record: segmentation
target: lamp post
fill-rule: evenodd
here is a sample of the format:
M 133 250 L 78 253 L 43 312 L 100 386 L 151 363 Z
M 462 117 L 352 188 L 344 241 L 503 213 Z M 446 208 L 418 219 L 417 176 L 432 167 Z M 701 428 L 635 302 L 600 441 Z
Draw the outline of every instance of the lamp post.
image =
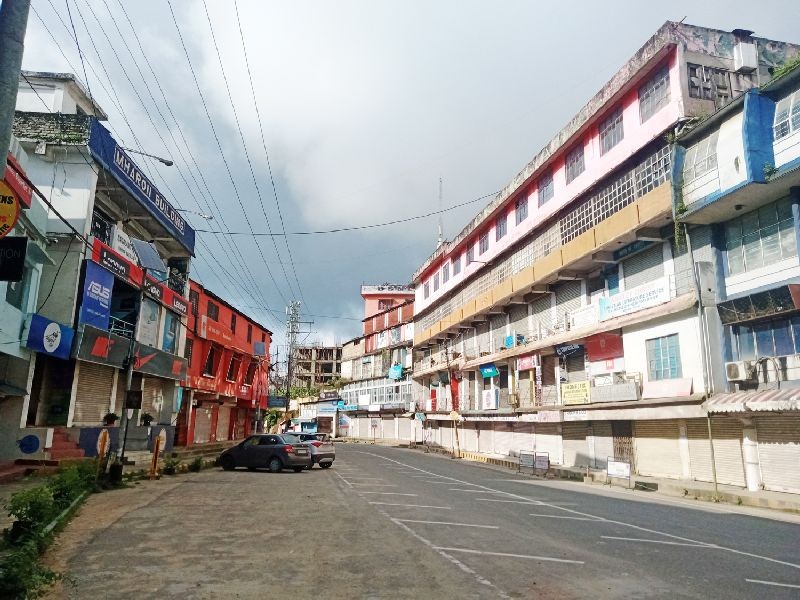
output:
M 209 221 L 214 219 L 213 215 L 209 215 L 209 214 L 196 211 L 188 209 L 176 209 L 177 212 L 184 213 L 193 214 L 198 216 L 204 219 Z
M 141 151 L 125 147 L 120 147 L 127 152 L 133 153 L 148 157 L 156 160 L 168 167 L 174 165 L 174 162 L 172 160 L 164 158 L 151 154 Z

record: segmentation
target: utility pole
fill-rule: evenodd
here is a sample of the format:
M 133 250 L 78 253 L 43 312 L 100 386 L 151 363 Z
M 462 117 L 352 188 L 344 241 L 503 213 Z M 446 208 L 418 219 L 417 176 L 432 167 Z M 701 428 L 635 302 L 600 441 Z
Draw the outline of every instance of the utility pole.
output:
M 286 309 L 287 317 L 287 342 L 288 346 L 287 355 L 287 369 L 286 392 L 286 411 L 289 411 L 290 394 L 292 378 L 292 366 L 293 352 L 299 330 L 299 311 L 301 303 L 295 300 L 290 302 Z
M 0 149 L 3 159 L 0 168 L 0 180 L 4 176 L 6 168 L 5 156 L 9 150 L 19 84 L 20 74 L 24 48 L 24 42 L 30 6 L 30 0 L 4 0 L 0 5 Z

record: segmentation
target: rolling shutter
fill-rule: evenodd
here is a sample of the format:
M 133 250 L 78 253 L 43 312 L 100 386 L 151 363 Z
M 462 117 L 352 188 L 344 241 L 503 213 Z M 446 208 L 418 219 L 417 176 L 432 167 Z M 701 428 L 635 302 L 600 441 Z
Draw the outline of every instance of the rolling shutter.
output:
M 589 463 L 589 454 L 588 443 L 586 439 L 586 423 L 580 422 L 562 423 L 563 457 L 563 466 L 587 466 Z
M 381 437 L 385 439 L 396 439 L 395 421 L 394 417 L 390 416 L 391 417 L 382 417 L 381 422 L 382 432 Z
M 681 462 L 678 441 L 678 425 L 676 421 L 666 420 L 652 420 L 650 421 L 635 421 L 634 426 L 634 443 L 636 472 L 642 475 L 662 476 L 673 478 L 680 478 L 682 474 Z
M 142 379 L 142 411 L 151 414 L 154 418 L 155 422 L 159 422 L 161 411 L 163 404 L 163 396 L 161 380 L 155 378 L 147 377 Z
M 542 329 L 543 336 L 548 334 L 553 328 L 552 317 L 551 298 L 550 294 L 544 294 L 532 303 L 532 333 L 538 334 L 539 329 Z
M 529 328 L 528 323 L 528 305 L 526 304 L 516 305 L 512 305 L 509 309 L 509 314 L 511 333 L 514 334 L 527 336 Z
M 595 468 L 607 469 L 607 459 L 614 456 L 613 437 L 611 423 L 607 421 L 594 421 L 592 425 L 594 440 L 594 444 Z
M 521 423 L 514 423 L 512 447 L 512 451 L 517 455 L 520 450 L 533 451 L 534 447 L 534 431 L 532 423 Z
M 210 441 L 211 426 L 212 412 L 210 408 L 206 408 L 198 407 L 195 411 L 194 443 L 206 443 Z
M 493 453 L 502 456 L 510 456 L 513 443 L 513 435 L 512 422 L 499 422 L 494 424 L 493 443 Z
M 236 410 L 236 419 L 235 424 L 234 439 L 240 439 L 244 437 L 245 428 L 247 416 L 247 409 L 241 408 Z
M 693 479 L 701 481 L 713 481 L 711 463 L 711 455 L 708 434 L 707 423 L 705 419 L 693 419 L 686 421 L 691 474 Z
M 407 418 L 400 418 L 399 425 L 399 439 L 408 441 L 413 440 L 413 431 L 412 427 L 413 423 L 411 419 Z
M 623 273 L 624 289 L 629 290 L 662 277 L 664 273 L 662 243 L 656 243 L 651 247 L 637 254 L 623 262 Z
M 476 326 L 477 338 L 477 350 L 479 356 L 483 353 L 489 353 L 490 351 L 489 325 L 487 322 L 481 323 Z
M 745 480 L 742 447 L 742 424 L 734 419 L 722 417 L 712 417 L 712 432 L 717 475 L 717 482 L 745 487 Z M 713 481 L 713 476 L 711 465 L 711 451 L 708 436 L 708 428 L 706 420 L 694 419 L 686 422 L 691 472 L 693 479 L 704 481 Z
M 448 449 L 454 448 L 455 445 L 453 433 L 453 428 L 451 423 L 442 421 L 440 424 L 440 442 L 442 447 Z
M 230 415 L 231 411 L 230 407 L 220 406 L 218 410 L 218 415 L 216 431 L 216 441 L 224 441 L 228 439 L 229 433 Z
M 491 453 L 493 446 L 493 424 L 489 422 L 479 422 L 477 425 L 479 430 L 478 441 L 478 451 L 482 453 Z
M 462 445 L 463 450 L 471 452 L 477 452 L 478 450 L 477 434 L 474 423 L 467 422 L 463 426 L 461 432 L 463 436 Z
M 759 457 L 764 489 L 795 493 L 800 493 L 800 441 L 800 417 L 794 416 L 759 417 L 756 421 Z
M 564 323 L 569 313 L 573 312 L 581 307 L 581 281 L 571 281 L 558 287 L 555 294 L 557 317 L 557 324 Z
M 357 421 L 357 437 L 362 438 L 366 438 L 371 437 L 370 430 L 370 422 L 368 417 L 358 417 L 356 421 Z
M 540 453 L 548 452 L 551 464 L 562 464 L 561 451 L 561 437 L 555 424 L 536 424 L 534 429 L 535 451 Z
M 501 315 L 490 315 L 491 334 L 493 342 L 492 351 L 496 352 L 502 349 L 505 345 L 507 317 L 504 313 Z
M 78 383 L 76 393 L 73 426 L 97 426 L 102 422 L 103 418 L 109 411 L 115 370 L 113 367 L 81 361 L 79 365 Z

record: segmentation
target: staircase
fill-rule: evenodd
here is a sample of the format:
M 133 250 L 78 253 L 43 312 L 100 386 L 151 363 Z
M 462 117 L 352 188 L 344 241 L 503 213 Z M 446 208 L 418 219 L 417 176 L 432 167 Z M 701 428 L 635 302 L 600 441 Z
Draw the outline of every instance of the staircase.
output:
M 50 459 L 57 461 L 65 459 L 77 459 L 85 457 L 85 451 L 79 448 L 77 443 L 71 440 L 65 430 L 61 428 L 55 428 L 53 434 L 52 445 L 49 451 Z

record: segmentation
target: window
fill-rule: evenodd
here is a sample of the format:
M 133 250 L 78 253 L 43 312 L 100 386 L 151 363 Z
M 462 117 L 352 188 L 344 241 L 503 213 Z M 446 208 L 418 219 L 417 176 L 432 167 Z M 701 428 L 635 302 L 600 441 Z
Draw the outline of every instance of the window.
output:
M 655 75 L 638 90 L 640 119 L 643 124 L 646 121 L 669 103 L 670 98 L 669 79 L 669 74 L 668 67 L 665 65 L 657 71 Z
M 497 217 L 495 223 L 495 227 L 496 241 L 498 241 L 507 234 L 507 215 L 503 214 L 503 215 Z
M 96 208 L 92 215 L 91 235 L 108 245 L 112 245 L 112 235 L 114 224 L 112 219 L 101 211 Z
M 429 282 L 426 282 L 423 287 L 423 293 L 424 299 L 425 299 L 429 298 L 430 292 L 430 286 Z
M 438 291 L 439 287 L 439 274 L 438 272 L 434 274 L 433 279 L 433 288 L 434 292 Z
M 234 333 L 236 330 L 237 315 L 233 312 L 231 315 L 231 329 Z
M 466 256 L 466 261 L 467 265 L 472 264 L 470 263 L 474 262 L 475 249 L 474 245 L 469 245 L 471 246 L 467 249 Z
M 680 354 L 678 340 L 678 334 L 672 335 L 646 340 L 646 352 L 648 364 L 649 380 L 653 381 L 667 379 L 675 379 L 681 377 L 681 367 Z
M 454 276 L 460 273 L 461 269 L 461 256 L 459 255 L 452 260 L 452 271 Z
M 216 370 L 219 357 L 219 350 L 215 346 L 211 345 L 208 352 L 204 366 L 203 371 L 203 375 L 210 376 L 216 376 Z
M 733 335 L 735 359 L 740 360 L 754 360 L 758 358 L 772 356 L 786 356 L 800 353 L 800 315 L 789 318 L 778 318 L 752 325 L 735 325 L 731 328 Z
M 479 255 L 484 254 L 488 250 L 489 246 L 489 236 L 488 231 L 482 234 L 479 239 Z
M 386 310 L 392 307 L 393 305 L 393 300 L 389 299 L 378 300 L 378 310 L 381 311 Z
M 731 100 L 731 86 L 730 75 L 727 70 L 687 62 L 689 97 L 705 100 L 712 100 L 718 109 Z M 737 74 L 738 86 L 743 85 L 747 81 L 754 83 L 752 76 L 744 74 Z M 746 84 L 745 89 L 750 86 Z
M 244 380 L 244 385 L 253 385 L 254 378 L 257 368 L 257 362 L 253 359 L 248 365 Z
M 191 368 L 193 349 L 193 340 L 187 338 L 185 345 L 185 349 L 184 356 L 187 361 L 187 368 Z
M 782 99 L 777 103 L 774 121 L 774 137 L 776 141 L 800 130 L 800 90 L 796 90 L 793 94 Z
M 515 209 L 515 217 L 516 225 L 518 225 L 527 218 L 528 214 L 528 201 L 527 197 L 523 197 L 516 200 Z
M 164 328 L 162 343 L 162 350 L 171 354 L 175 354 L 177 351 L 180 327 L 180 317 L 169 310 L 165 311 Z
M 191 290 L 189 293 L 189 300 L 191 307 L 191 314 L 197 317 L 198 313 L 199 298 L 199 294 L 195 291 Z
M 442 267 L 441 274 L 442 284 L 444 284 L 448 282 L 449 278 L 449 263 L 445 262 Z
M 796 256 L 797 252 L 791 201 L 786 198 L 760 208 L 728 222 L 725 227 L 726 249 L 728 268 L 728 275 L 734 275 L 774 264 L 780 260 Z
M 253 329 L 252 324 L 248 324 L 247 331 L 247 342 L 250 343 L 252 342 L 252 337 Z
M 686 185 L 690 183 L 709 172 L 717 169 L 717 149 L 718 131 L 715 132 L 691 146 L 686 152 L 683 170 L 683 184 Z
M 541 177 L 538 184 L 538 202 L 539 206 L 543 205 L 554 196 L 554 187 L 553 176 L 550 171 Z
M 234 354 L 231 359 L 226 377 L 226 381 L 236 381 L 238 374 L 239 368 L 241 364 L 242 360 L 241 356 Z
M 584 155 L 584 151 L 583 144 L 581 143 L 567 154 L 565 166 L 567 184 L 571 183 L 576 178 L 585 170 Z
M 263 332 L 261 334 L 261 342 L 266 342 L 266 334 L 267 333 Z
M 23 271 L 22 278 L 16 282 L 9 281 L 7 284 L 6 298 L 6 302 L 23 312 L 27 312 L 28 296 L 28 292 L 30 285 L 32 270 L 26 263 Z
M 621 108 L 617 108 L 599 126 L 600 148 L 600 154 L 603 155 L 619 143 L 624 138 L 623 121 L 623 114 Z
M 207 316 L 214 321 L 218 321 L 219 315 L 219 306 L 214 303 L 209 301 L 207 308 Z

